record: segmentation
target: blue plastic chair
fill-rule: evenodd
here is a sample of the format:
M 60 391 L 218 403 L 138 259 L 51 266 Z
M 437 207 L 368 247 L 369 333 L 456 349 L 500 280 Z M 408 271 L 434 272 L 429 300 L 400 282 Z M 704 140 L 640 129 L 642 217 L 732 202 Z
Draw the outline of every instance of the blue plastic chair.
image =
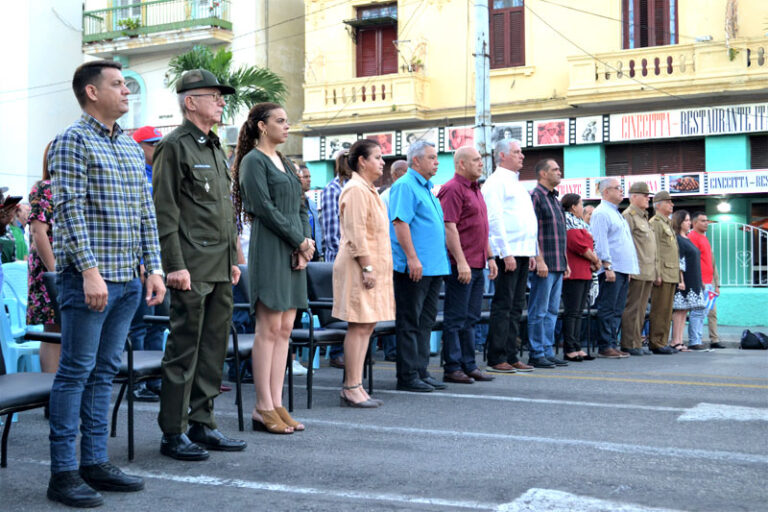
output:
M 24 261 L 19 261 L 2 264 L 4 277 L 3 287 L 10 287 L 21 302 L 26 310 L 28 298 L 28 263 Z
M 3 298 L 0 314 L 0 346 L 6 366 L 6 374 L 26 371 L 33 372 L 41 372 L 39 354 L 40 342 L 36 341 L 18 341 L 18 337 L 13 335 L 11 327 L 10 315 L 19 308 L 16 299 L 11 299 Z M 20 335 L 23 336 L 26 330 Z

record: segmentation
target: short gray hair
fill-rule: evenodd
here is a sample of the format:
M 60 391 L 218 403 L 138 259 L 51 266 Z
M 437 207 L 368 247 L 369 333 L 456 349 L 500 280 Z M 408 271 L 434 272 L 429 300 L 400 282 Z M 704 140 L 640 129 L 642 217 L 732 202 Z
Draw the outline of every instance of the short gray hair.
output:
M 504 138 L 497 141 L 494 145 L 493 152 L 493 156 L 495 160 L 499 160 L 499 156 L 502 152 L 506 153 L 510 153 L 510 146 L 514 143 L 518 144 L 519 148 L 523 146 L 520 140 L 509 138 Z
M 611 183 L 615 181 L 618 182 L 618 179 L 614 177 L 608 177 L 601 179 L 598 183 L 598 190 L 602 196 L 607 187 L 609 187 Z
M 418 140 L 411 144 L 407 152 L 407 162 L 410 168 L 412 166 L 414 158 L 424 156 L 425 151 L 427 147 L 435 148 L 435 144 L 431 142 L 424 140 Z
M 177 98 L 180 110 L 182 114 L 182 115 L 186 116 L 188 112 L 187 107 L 186 109 L 185 99 L 189 96 L 191 91 L 186 91 L 177 94 Z

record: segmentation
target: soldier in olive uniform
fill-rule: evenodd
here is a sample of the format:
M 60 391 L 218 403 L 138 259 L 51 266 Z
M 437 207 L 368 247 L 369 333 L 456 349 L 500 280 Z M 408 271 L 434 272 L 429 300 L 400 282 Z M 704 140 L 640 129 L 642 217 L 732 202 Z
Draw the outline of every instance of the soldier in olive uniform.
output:
M 158 420 L 162 432 L 161 453 L 180 460 L 204 460 L 208 458 L 207 450 L 238 451 L 246 447 L 246 442 L 231 439 L 219 432 L 213 414 L 213 400 L 219 393 L 233 307 L 232 286 L 239 278 L 236 255 L 236 230 L 230 193 L 231 181 L 226 158 L 217 135 L 210 129 L 220 121 L 225 102 L 221 94 L 232 94 L 234 89 L 220 84 L 212 73 L 199 69 L 186 72 L 175 85 L 184 120 L 182 125 L 162 139 L 155 151 L 153 185 L 163 266 L 171 295 L 170 330 L 162 365 L 161 405 Z
M 661 191 L 655 195 L 653 200 L 656 213 L 649 223 L 655 236 L 657 252 L 656 265 L 656 276 L 651 294 L 651 304 L 649 342 L 652 352 L 656 354 L 672 354 L 678 352 L 673 348 L 668 346 L 669 333 L 672 317 L 674 294 L 680 279 L 679 257 L 676 236 L 671 226 L 670 216 L 673 211 L 673 204 L 669 192 Z
M 647 305 L 651 294 L 652 284 L 656 278 L 656 263 L 657 253 L 655 237 L 649 225 L 647 209 L 649 205 L 650 190 L 646 182 L 636 182 L 630 188 L 630 206 L 623 212 L 623 216 L 629 225 L 638 258 L 639 274 L 631 276 L 625 310 L 622 315 L 621 334 L 621 346 L 623 351 L 635 356 L 643 356 L 642 339 L 642 329 L 644 322 Z

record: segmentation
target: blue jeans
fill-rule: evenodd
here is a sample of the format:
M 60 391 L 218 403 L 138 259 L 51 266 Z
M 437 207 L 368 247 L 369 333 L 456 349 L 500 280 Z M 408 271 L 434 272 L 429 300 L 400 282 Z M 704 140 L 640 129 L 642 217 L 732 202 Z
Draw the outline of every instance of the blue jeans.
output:
M 606 282 L 604 271 L 598 276 L 599 284 L 599 293 L 596 301 L 597 315 L 597 339 L 599 351 L 606 350 L 610 348 L 618 349 L 618 334 L 622 316 L 626 303 L 629 281 L 629 275 L 621 272 L 615 272 L 616 278 L 614 282 Z
M 61 358 L 50 396 L 50 445 L 51 469 L 53 473 L 76 470 L 78 466 L 76 447 L 78 425 L 82 434 L 80 465 L 92 465 L 108 461 L 107 447 L 109 410 L 113 379 L 120 367 L 122 355 L 131 320 L 141 298 L 141 284 L 138 278 L 125 282 L 107 282 L 108 302 L 103 312 L 92 311 L 85 303 L 82 274 L 73 270 L 66 270 L 57 277 L 61 322 Z
M 444 372 L 449 373 L 461 370 L 468 373 L 477 369 L 474 344 L 475 335 L 474 330 L 476 324 L 480 318 L 483 294 L 485 286 L 483 269 L 471 269 L 471 278 L 469 283 L 463 284 L 458 281 L 458 271 L 454 265 L 451 270 L 451 275 L 445 277 L 444 323 L 443 332 L 443 348 Z
M 689 341 L 689 346 L 698 345 L 702 344 L 702 333 L 705 317 L 706 316 L 704 307 L 699 309 L 692 309 L 689 313 L 688 335 Z
M 530 349 L 529 358 L 534 359 L 545 357 L 554 357 L 554 343 L 555 327 L 559 311 L 561 297 L 563 272 L 549 272 L 546 278 L 542 278 L 532 272 L 530 278 L 531 284 L 528 308 L 528 333 Z

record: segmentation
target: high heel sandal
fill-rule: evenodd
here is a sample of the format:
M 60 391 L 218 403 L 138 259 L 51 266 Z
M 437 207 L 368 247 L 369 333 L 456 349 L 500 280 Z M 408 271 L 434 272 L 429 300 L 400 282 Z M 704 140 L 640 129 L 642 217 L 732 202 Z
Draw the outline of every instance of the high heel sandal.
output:
M 378 404 L 379 406 L 383 405 L 384 402 L 382 400 L 372 397 L 371 398 L 369 394 L 369 400 L 374 402 Z M 361 383 L 360 382 L 359 387 L 363 387 L 363 384 Z
M 305 427 L 300 423 L 293 419 L 285 408 L 281 406 L 282 407 L 275 407 L 275 410 L 282 421 L 288 426 L 293 428 L 295 432 L 300 432 L 305 430 Z
M 283 422 L 278 413 L 274 410 L 265 411 L 256 409 L 262 418 L 262 422 L 252 417 L 252 429 L 255 431 L 263 431 L 275 434 L 283 435 L 292 434 L 294 430 L 285 430 L 291 428 L 287 424 Z
M 375 408 L 379 407 L 379 403 L 370 399 L 365 400 L 360 402 L 354 402 L 346 397 L 343 390 L 350 390 L 355 389 L 362 386 L 362 384 L 358 384 L 353 386 L 343 386 L 342 385 L 343 389 L 340 395 L 340 406 L 344 407 L 361 408 Z

